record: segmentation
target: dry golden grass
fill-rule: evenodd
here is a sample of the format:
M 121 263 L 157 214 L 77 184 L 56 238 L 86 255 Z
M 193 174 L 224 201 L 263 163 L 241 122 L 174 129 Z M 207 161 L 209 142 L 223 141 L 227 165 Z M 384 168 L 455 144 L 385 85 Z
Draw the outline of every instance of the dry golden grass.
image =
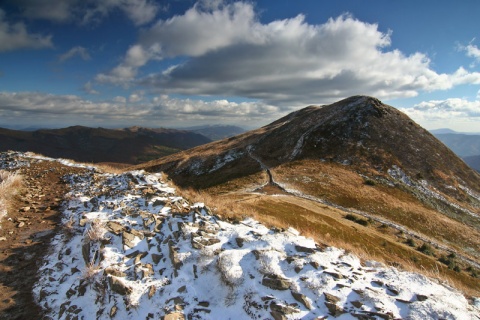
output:
M 361 176 L 338 164 L 324 163 L 318 161 L 308 160 L 278 167 L 273 170 L 275 178 L 279 181 L 293 188 L 313 196 L 330 201 L 343 207 L 356 209 L 385 218 L 419 233 L 445 243 L 457 250 L 464 251 L 467 256 L 472 252 L 480 252 L 480 232 L 474 228 L 465 224 L 459 216 L 457 221 L 423 204 L 413 194 L 395 187 L 391 187 L 377 183 L 373 186 L 366 185 L 364 180 Z
M 373 223 L 366 227 L 345 219 L 345 213 L 335 208 L 308 200 L 287 196 L 272 196 L 243 193 L 236 193 L 213 195 L 205 191 L 198 191 L 191 189 L 184 190 L 177 188 L 180 194 L 191 201 L 204 203 L 217 215 L 230 221 L 239 221 L 247 217 L 252 217 L 269 227 L 282 228 L 292 227 L 298 230 L 305 236 L 313 238 L 319 244 L 341 248 L 358 256 L 363 260 L 373 260 L 397 267 L 403 270 L 421 273 L 427 276 L 449 284 L 469 295 L 480 295 L 480 282 L 466 272 L 456 272 L 450 269 L 445 265 L 437 261 L 436 257 L 428 256 L 409 246 L 405 243 L 407 239 L 404 235 L 393 229 Z
M 23 187 L 23 180 L 22 176 L 16 173 L 3 170 L 0 170 L 0 219 L 6 214 L 15 206 L 15 196 L 19 194 Z

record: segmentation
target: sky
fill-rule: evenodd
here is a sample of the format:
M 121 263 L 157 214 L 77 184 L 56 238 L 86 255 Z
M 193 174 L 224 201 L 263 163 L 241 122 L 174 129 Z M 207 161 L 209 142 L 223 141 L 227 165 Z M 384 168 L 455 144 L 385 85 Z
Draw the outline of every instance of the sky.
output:
M 0 127 L 12 128 L 64 127 L 74 125 L 111 128 L 137 125 L 147 127 L 183 127 L 206 124 L 231 124 L 251 128 L 259 127 L 306 106 L 329 104 L 353 95 L 370 95 L 401 110 L 427 129 L 448 128 L 462 132 L 480 132 L 480 1 L 411 0 L 397 1 L 371 0 L 285 0 L 267 1 L 177 0 L 169 1 L 135 0 L 0 0 Z

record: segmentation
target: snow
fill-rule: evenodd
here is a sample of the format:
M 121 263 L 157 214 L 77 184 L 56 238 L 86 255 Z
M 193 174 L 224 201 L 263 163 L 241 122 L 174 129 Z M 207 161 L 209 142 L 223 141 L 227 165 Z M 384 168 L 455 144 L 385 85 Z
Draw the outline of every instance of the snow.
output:
M 218 219 L 201 203 L 190 204 L 163 180 L 163 175 L 135 171 L 117 175 L 89 171 L 82 175 L 69 176 L 71 190 L 63 207 L 64 230 L 52 239 L 50 253 L 43 262 L 34 291 L 37 301 L 52 319 L 159 319 L 167 315 L 181 315 L 189 319 L 271 319 L 280 314 L 289 319 L 314 319 L 321 317 L 344 319 L 367 318 L 439 319 L 480 319 L 479 299 L 473 305 L 458 291 L 421 275 L 397 270 L 374 262 L 364 263 L 357 257 L 338 248 L 321 248 L 311 239 L 305 237 L 292 227 L 282 232 L 270 229 L 253 219 L 232 223 Z M 74 222 L 67 228 L 67 222 Z

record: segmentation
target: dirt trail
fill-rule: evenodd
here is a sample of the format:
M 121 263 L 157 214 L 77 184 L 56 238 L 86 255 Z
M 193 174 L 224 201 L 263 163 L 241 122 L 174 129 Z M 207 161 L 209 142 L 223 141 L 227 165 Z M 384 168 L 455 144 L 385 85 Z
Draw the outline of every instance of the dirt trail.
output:
M 16 201 L 16 209 L 9 211 L 7 216 L 2 219 L 0 233 L 0 284 L 0 319 L 42 319 L 42 309 L 35 304 L 32 293 L 33 286 L 38 279 L 37 272 L 49 247 L 50 240 L 56 233 L 61 226 L 61 207 L 63 199 L 68 187 L 62 180 L 63 176 L 70 173 L 76 173 L 85 170 L 65 166 L 57 162 L 43 161 L 32 163 L 30 167 L 23 167 L 17 171 L 23 176 L 24 189 Z
M 322 199 L 317 198 L 313 196 L 305 194 L 296 190 L 288 190 L 274 179 L 273 175 L 269 167 L 266 165 L 248 149 L 249 156 L 254 160 L 258 162 L 262 169 L 267 173 L 269 181 L 263 185 L 254 190 L 254 192 L 261 192 L 269 195 L 276 194 L 288 195 L 295 198 L 310 201 L 329 206 L 347 213 L 354 213 L 377 222 L 388 226 L 402 232 L 411 237 L 419 240 L 428 243 L 438 249 L 440 249 L 450 253 L 454 253 L 458 258 L 480 270 L 480 263 L 474 259 L 466 256 L 460 253 L 448 246 L 442 244 L 430 238 L 413 231 L 405 227 L 383 218 L 369 214 L 363 211 L 343 207 Z

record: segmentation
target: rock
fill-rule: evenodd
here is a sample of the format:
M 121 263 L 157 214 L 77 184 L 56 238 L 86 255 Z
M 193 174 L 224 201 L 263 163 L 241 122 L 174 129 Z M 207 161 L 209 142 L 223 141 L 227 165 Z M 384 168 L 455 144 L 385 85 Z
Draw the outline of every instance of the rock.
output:
M 377 286 L 382 287 L 384 284 L 385 283 L 379 280 L 374 280 L 371 282 Z
M 90 243 L 91 242 L 87 241 L 82 244 L 82 254 L 85 264 L 87 265 L 91 262 L 90 259 Z
M 392 295 L 396 296 L 400 294 L 400 291 L 397 289 L 391 286 L 387 285 L 387 288 L 388 290 L 391 294 Z
M 79 225 L 79 226 L 83 227 L 87 224 L 89 220 L 85 218 L 81 219 L 80 218 Z
M 111 290 L 121 295 L 125 295 L 129 294 L 133 291 L 132 288 L 127 285 L 119 278 L 115 276 L 110 275 L 109 278 L 108 278 Z
M 161 260 L 163 256 L 161 254 L 157 254 L 153 253 L 151 255 L 153 261 L 157 266 L 158 264 Z
M 118 277 L 125 277 L 126 275 L 125 273 L 111 266 L 108 267 L 104 269 L 104 273 L 107 275 L 112 275 Z
M 309 301 L 306 296 L 300 293 L 293 291 L 291 291 L 291 293 L 295 300 L 303 304 L 307 309 L 312 310 L 312 307 Z
M 325 306 L 328 308 L 329 312 L 332 316 L 337 317 L 345 313 L 344 309 L 334 303 L 329 302 L 325 302 Z
M 243 248 L 244 242 L 245 240 L 243 238 L 237 237 L 235 240 L 237 244 L 237 246 L 241 248 L 242 246 Z
M 25 222 L 21 221 L 23 222 L 18 223 L 17 227 L 20 228 L 24 227 L 25 226 Z
M 428 296 L 419 294 L 417 294 L 416 297 L 417 300 L 421 302 L 422 302 L 428 299 Z
M 274 301 L 273 300 L 270 304 L 270 309 L 272 312 L 276 312 L 280 314 L 281 315 L 287 315 L 295 313 L 300 312 L 298 309 L 288 305 L 280 304 Z
M 153 266 L 150 264 L 148 263 L 143 266 L 142 274 L 143 272 L 143 278 L 146 278 L 152 276 L 154 273 Z
M 152 286 L 149 287 L 149 289 L 148 296 L 150 300 L 154 295 L 155 294 L 157 289 L 156 287 L 152 285 Z
M 340 300 L 341 299 L 331 294 L 324 292 L 325 299 L 327 302 L 334 303 L 338 303 Z
M 178 293 L 182 293 L 186 291 L 186 286 L 184 286 L 180 287 L 177 291 Z
M 20 210 L 18 211 L 22 212 L 26 212 L 30 211 L 31 207 L 28 206 L 20 208 Z
M 176 312 L 172 312 L 165 315 L 163 319 L 166 320 L 185 320 L 185 316 L 184 316 L 183 312 L 179 311 L 174 311 Z
M 166 202 L 162 200 L 157 199 L 153 202 L 152 206 L 163 206 L 167 203 Z
M 175 247 L 174 246 L 172 241 L 169 241 L 169 253 L 170 259 L 174 268 L 174 276 L 177 277 L 178 275 L 178 271 L 183 265 L 183 264 L 178 256 L 177 250 L 179 250 Z
M 197 304 L 200 306 L 205 307 L 209 307 L 210 303 L 207 301 L 202 301 Z
M 280 312 L 276 311 L 271 311 L 270 313 L 274 320 L 286 320 L 288 319 L 285 315 Z
M 134 243 L 135 235 L 132 233 L 127 231 L 123 231 L 122 234 L 122 244 L 130 248 L 134 247 Z
M 272 289 L 277 290 L 285 290 L 289 289 L 291 284 L 289 280 L 281 277 L 275 274 L 266 274 L 262 280 L 262 285 L 263 285 Z
M 118 310 L 116 306 L 115 305 L 110 309 L 109 316 L 110 314 L 110 318 L 112 318 L 116 315 L 117 311 Z
M 106 229 L 111 232 L 117 235 L 120 235 L 124 229 L 124 226 L 121 224 L 117 222 L 113 221 L 108 221 L 106 224 Z
M 5 237 L 0 237 L 0 241 L 5 241 L 8 239 Z
M 344 278 L 343 275 L 340 274 L 336 272 L 326 271 L 324 271 L 324 273 L 329 275 L 335 278 L 336 279 L 342 279 Z
M 311 261 L 310 264 L 312 267 L 318 270 L 318 269 L 320 266 L 320 264 L 319 263 L 315 261 Z
M 314 248 L 310 248 L 297 245 L 295 245 L 295 248 L 297 252 L 301 252 L 311 254 L 315 252 L 315 249 Z
M 351 301 L 351 304 L 357 308 L 361 308 L 363 305 L 363 303 L 357 300 L 353 301 Z

